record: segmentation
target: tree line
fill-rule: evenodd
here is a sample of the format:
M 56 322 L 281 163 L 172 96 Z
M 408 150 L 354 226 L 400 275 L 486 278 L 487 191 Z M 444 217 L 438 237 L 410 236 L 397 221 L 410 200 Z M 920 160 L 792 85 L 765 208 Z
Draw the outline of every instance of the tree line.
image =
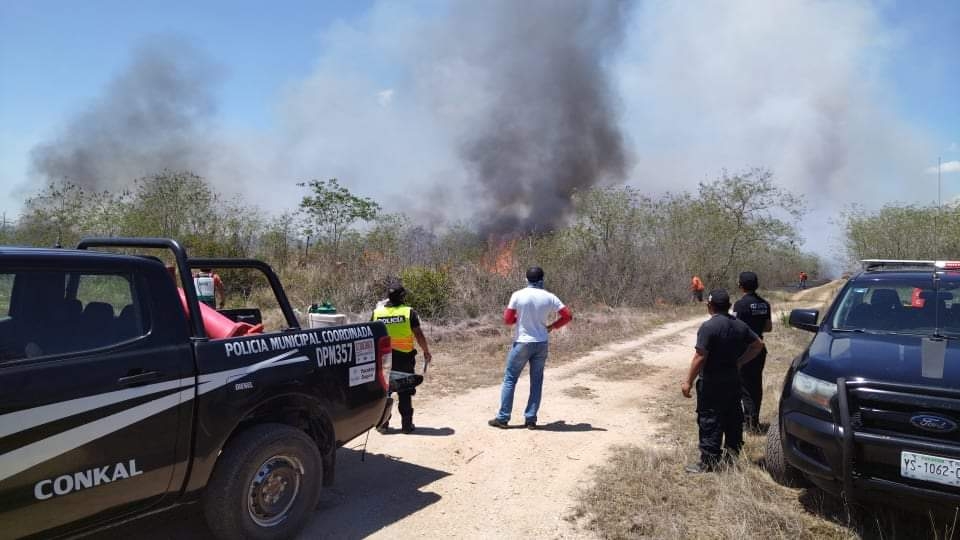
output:
M 193 256 L 259 257 L 272 265 L 282 277 L 296 307 L 328 299 L 344 311 L 367 312 L 383 294 L 383 285 L 390 276 L 401 275 L 411 293 L 410 300 L 425 316 L 440 319 L 473 317 L 501 309 L 510 292 L 523 283 L 524 268 L 534 263 L 546 268 L 548 287 L 574 306 L 637 306 L 688 301 L 690 276 L 699 275 L 708 287 L 734 287 L 740 270 L 758 271 L 765 286 L 791 284 L 801 269 L 816 277 L 821 263 L 817 256 L 799 250 L 800 239 L 796 224 L 805 212 L 803 198 L 776 185 L 770 171 L 753 169 L 701 183 L 696 191 L 649 196 L 630 186 L 600 187 L 575 193 L 572 213 L 565 225 L 547 232 L 522 232 L 502 237 L 484 236 L 468 223 L 451 223 L 428 229 L 402 214 L 385 212 L 376 201 L 353 194 L 336 179 L 313 180 L 299 184 L 305 192 L 299 204 L 287 211 L 269 215 L 236 196 L 224 196 L 207 180 L 190 172 L 166 171 L 137 180 L 121 192 L 93 192 L 66 181 L 47 184 L 26 200 L 18 220 L 0 230 L 0 244 L 71 247 L 83 236 L 156 236 L 177 238 Z M 235 294 L 253 295 L 263 293 L 239 278 L 225 280 Z
M 924 260 L 960 260 L 960 205 L 953 203 L 939 207 L 934 204 L 925 205 L 909 204 L 889 204 L 876 211 L 869 211 L 859 206 L 851 206 L 844 212 L 842 219 L 844 250 L 851 265 L 862 259 L 873 259 L 878 258 Z

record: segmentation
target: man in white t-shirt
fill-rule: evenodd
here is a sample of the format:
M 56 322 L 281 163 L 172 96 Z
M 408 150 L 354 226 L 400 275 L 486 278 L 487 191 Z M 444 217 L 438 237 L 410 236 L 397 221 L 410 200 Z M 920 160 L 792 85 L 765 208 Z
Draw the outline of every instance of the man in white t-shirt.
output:
M 516 383 L 525 365 L 530 363 L 530 393 L 524 413 L 526 427 L 534 430 L 537 426 L 537 414 L 541 400 L 544 369 L 548 354 L 548 333 L 563 326 L 572 320 L 572 314 L 557 296 L 544 289 L 544 271 L 538 267 L 531 267 L 527 271 L 528 286 L 513 293 L 504 314 L 504 323 L 509 325 L 516 324 L 515 338 L 508 355 L 501 392 L 501 405 L 497 416 L 487 423 L 493 427 L 507 428 L 511 414 Z M 546 324 L 555 312 L 558 316 L 552 323 Z

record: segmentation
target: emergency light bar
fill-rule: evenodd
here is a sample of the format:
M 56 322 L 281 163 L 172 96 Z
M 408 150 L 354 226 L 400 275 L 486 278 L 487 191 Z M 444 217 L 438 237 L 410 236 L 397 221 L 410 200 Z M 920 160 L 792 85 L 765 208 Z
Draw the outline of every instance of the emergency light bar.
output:
M 926 268 L 948 270 L 960 270 L 960 261 L 909 260 L 880 259 L 865 259 L 860 261 L 864 270 L 900 269 L 909 268 Z

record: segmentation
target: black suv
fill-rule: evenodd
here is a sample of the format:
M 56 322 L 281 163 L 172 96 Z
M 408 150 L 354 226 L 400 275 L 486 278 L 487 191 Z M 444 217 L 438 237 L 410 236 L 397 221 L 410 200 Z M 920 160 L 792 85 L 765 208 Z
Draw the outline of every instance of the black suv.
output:
M 846 283 L 820 322 L 818 310 L 795 309 L 788 320 L 793 327 L 816 333 L 810 345 L 793 362 L 787 374 L 779 404 L 779 412 L 768 433 L 766 463 L 774 479 L 790 485 L 804 478 L 833 495 L 842 495 L 849 501 L 872 500 L 923 505 L 955 505 L 960 503 L 960 297 L 960 262 L 863 260 L 864 270 Z

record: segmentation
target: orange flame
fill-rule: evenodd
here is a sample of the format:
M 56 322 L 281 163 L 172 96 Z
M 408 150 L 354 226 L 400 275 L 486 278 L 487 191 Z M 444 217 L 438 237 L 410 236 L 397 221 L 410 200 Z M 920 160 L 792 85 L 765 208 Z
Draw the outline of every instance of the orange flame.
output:
M 494 274 L 505 277 L 509 275 L 514 268 L 515 264 L 514 250 L 517 240 L 515 239 L 495 241 L 491 238 L 487 245 L 489 245 L 487 253 L 483 257 L 481 263 L 482 267 L 487 271 Z
M 371 250 L 365 249 L 362 253 L 361 258 L 365 264 L 382 264 L 385 260 L 385 256 L 380 252 L 375 250 Z

